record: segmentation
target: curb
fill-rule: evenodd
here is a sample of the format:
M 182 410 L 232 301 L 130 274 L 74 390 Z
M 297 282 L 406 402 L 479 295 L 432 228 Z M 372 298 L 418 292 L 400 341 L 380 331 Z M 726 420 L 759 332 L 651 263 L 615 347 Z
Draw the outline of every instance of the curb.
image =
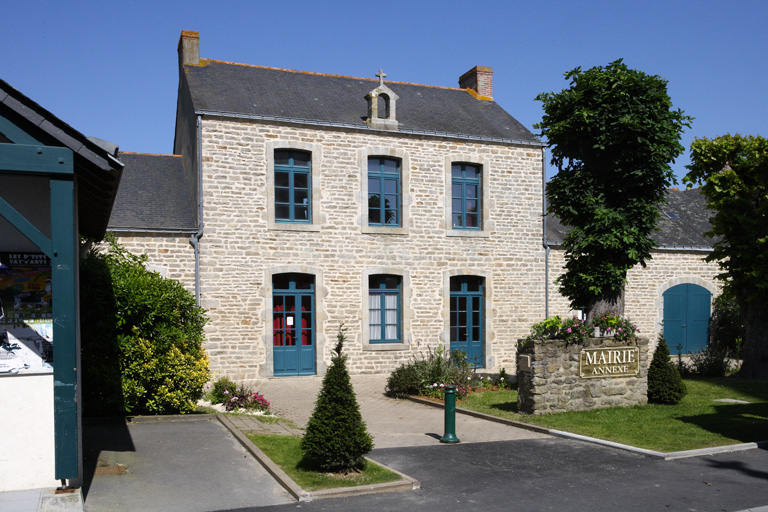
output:
M 307 502 L 317 499 L 345 497 L 376 493 L 410 490 L 420 489 L 420 482 L 398 471 L 388 467 L 367 457 L 366 459 L 383 467 L 401 476 L 402 480 L 378 484 L 313 491 L 306 491 L 297 484 L 278 466 L 240 431 L 225 415 L 217 414 L 216 418 L 231 432 L 244 448 L 250 452 L 258 461 L 277 481 L 281 486 L 299 502 Z
M 755 442 L 681 451 L 673 452 L 662 452 L 644 449 L 632 446 L 568 432 L 531 425 L 470 410 L 456 407 L 456 412 L 462 414 L 540 433 L 568 439 L 572 439 L 622 450 L 660 459 L 667 461 L 732 452 L 737 452 L 760 448 L 768 447 L 768 441 Z M 421 404 L 444 409 L 444 404 L 419 398 L 408 396 L 408 400 Z

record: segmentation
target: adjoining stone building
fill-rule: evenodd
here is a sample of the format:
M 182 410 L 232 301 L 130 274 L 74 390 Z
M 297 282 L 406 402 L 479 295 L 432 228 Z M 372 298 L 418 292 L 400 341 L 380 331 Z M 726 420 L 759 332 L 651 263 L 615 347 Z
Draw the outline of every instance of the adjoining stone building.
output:
M 384 373 L 428 350 L 462 348 L 477 367 L 515 372 L 517 340 L 546 315 L 569 315 L 568 301 L 558 293 L 554 281 L 562 270 L 562 226 L 543 218 L 544 144 L 492 100 L 492 68 L 476 66 L 459 78 L 459 89 L 388 81 L 382 70 L 372 79 L 285 70 L 199 58 L 199 34 L 184 31 L 179 42 L 179 91 L 173 156 L 120 153 L 126 169 L 109 226 L 130 251 L 148 254 L 150 266 L 194 291 L 211 318 L 205 333 L 213 371 L 240 380 L 279 376 L 323 374 L 340 324 L 347 328 L 349 364 L 353 373 Z M 671 192 L 658 239 L 660 245 L 648 267 L 630 270 L 626 312 L 651 339 L 662 326 L 665 296 L 688 295 L 693 284 L 714 295 L 716 266 L 702 262 L 712 244 L 701 237 L 709 218 L 697 192 Z
M 710 317 L 712 301 L 720 294 L 721 285 L 715 278 L 720 272 L 717 263 L 703 261 L 712 251 L 713 239 L 703 236 L 710 228 L 710 212 L 706 207 L 705 199 L 698 189 L 684 190 L 670 189 L 666 196 L 666 204 L 660 206 L 659 230 L 652 235 L 657 246 L 646 266 L 637 265 L 628 272 L 625 297 L 625 315 L 636 323 L 641 335 L 649 338 L 653 347 L 656 343 L 657 334 L 663 333 L 672 353 L 694 353 L 706 347 L 708 322 Z M 572 314 L 568 300 L 559 293 L 555 280 L 564 270 L 564 252 L 562 245 L 567 229 L 554 217 L 547 219 L 546 231 L 548 271 L 547 314 L 565 316 Z

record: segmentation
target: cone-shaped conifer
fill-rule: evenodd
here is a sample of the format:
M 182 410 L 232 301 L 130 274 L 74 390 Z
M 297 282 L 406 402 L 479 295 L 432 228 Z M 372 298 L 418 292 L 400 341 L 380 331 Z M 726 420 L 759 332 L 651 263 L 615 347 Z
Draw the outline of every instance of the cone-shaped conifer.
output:
M 341 472 L 346 473 L 356 470 L 364 465 L 364 457 L 373 447 L 372 439 L 362 418 L 346 365 L 346 355 L 342 353 L 346 330 L 342 324 L 339 329 L 331 365 L 324 376 L 321 389 L 317 399 L 314 411 L 307 425 L 301 446 L 306 460 L 325 471 Z
M 687 391 L 678 370 L 670 360 L 670 354 L 669 349 L 664 338 L 660 336 L 648 373 L 648 403 L 665 404 L 673 405 L 680 402 L 685 395 Z

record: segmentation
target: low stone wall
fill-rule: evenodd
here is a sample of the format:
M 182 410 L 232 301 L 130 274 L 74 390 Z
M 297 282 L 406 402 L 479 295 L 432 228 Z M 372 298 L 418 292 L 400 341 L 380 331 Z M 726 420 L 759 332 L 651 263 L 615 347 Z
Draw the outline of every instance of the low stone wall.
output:
M 629 406 L 647 403 L 647 379 L 649 363 L 649 341 L 644 337 L 622 343 L 611 338 L 590 338 L 583 344 L 564 347 L 562 340 L 554 339 L 535 342 L 521 348 L 518 354 L 518 410 L 523 413 L 538 414 L 604 408 L 618 406 Z

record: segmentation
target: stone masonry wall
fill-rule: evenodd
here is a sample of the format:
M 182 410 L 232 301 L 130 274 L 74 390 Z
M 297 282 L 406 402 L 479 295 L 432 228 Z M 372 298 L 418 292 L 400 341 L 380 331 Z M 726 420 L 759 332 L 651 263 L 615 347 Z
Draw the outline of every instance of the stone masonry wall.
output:
M 704 287 L 712 293 L 713 301 L 720 293 L 721 285 L 714 277 L 720 272 L 717 263 L 704 261 L 707 253 L 687 251 L 653 251 L 653 257 L 644 268 L 639 264 L 628 271 L 625 301 L 625 316 L 629 317 L 637 326 L 641 335 L 649 338 L 651 347 L 655 348 L 657 337 L 663 330 L 663 293 L 669 288 L 678 284 L 689 283 Z M 568 299 L 560 294 L 555 281 L 564 270 L 564 251 L 556 249 L 550 251 L 549 296 L 549 311 L 551 316 L 558 315 L 562 317 L 572 316 L 573 312 L 570 308 Z
M 190 244 L 188 235 L 154 234 L 144 233 L 140 234 L 124 233 L 117 232 L 116 235 L 119 243 L 130 252 L 137 255 L 148 255 L 147 266 L 150 270 L 158 272 L 165 277 L 179 281 L 189 292 L 194 293 L 194 251 Z
M 321 376 L 330 357 L 338 326 L 343 322 L 348 329 L 346 350 L 351 373 L 384 373 L 426 351 L 449 343 L 449 276 L 473 275 L 485 277 L 485 367 L 514 371 L 517 339 L 527 334 L 531 324 L 542 317 L 544 308 L 543 250 L 541 246 L 541 152 L 539 148 L 447 140 L 392 133 L 350 131 L 203 118 L 203 153 L 205 234 L 201 240 L 201 305 L 208 310 L 207 345 L 213 371 L 240 380 L 272 376 L 271 315 L 271 275 L 287 271 L 314 274 L 316 290 L 316 371 Z M 291 148 L 312 151 L 313 225 L 275 224 L 268 161 L 275 148 Z M 366 229 L 362 177 L 367 165 L 367 155 L 395 155 L 403 161 L 403 202 L 407 213 L 402 230 Z M 395 346 L 365 345 L 363 333 L 367 302 L 367 277 L 371 273 L 395 273 L 403 276 L 403 344 Z M 489 178 L 482 233 L 450 230 L 450 162 L 479 162 Z
M 555 339 L 535 342 L 521 349 L 519 357 L 530 357 L 530 369 L 525 370 L 525 365 L 518 365 L 518 405 L 520 412 L 536 414 L 594 409 L 619 406 L 630 406 L 647 403 L 647 377 L 649 365 L 649 341 L 645 338 L 638 338 L 633 342 L 619 342 L 609 338 L 590 338 L 582 345 L 571 345 L 564 347 L 561 340 Z M 607 348 L 637 346 L 639 350 L 639 376 L 626 377 L 582 378 L 579 371 L 579 353 L 584 348 Z

